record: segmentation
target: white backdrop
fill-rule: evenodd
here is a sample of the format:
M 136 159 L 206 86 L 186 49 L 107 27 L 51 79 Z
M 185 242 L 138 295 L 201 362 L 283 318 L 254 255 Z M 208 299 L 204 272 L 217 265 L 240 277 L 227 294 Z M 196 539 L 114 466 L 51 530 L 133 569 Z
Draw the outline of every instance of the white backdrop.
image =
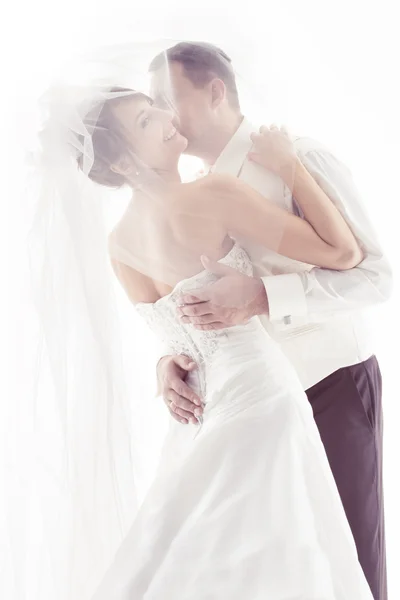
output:
M 9 336 L 1 336 L 5 380 L 1 385 L 1 443 L 0 480 L 6 493 L 0 497 L 0 589 L 5 597 L 19 600 L 51 600 L 44 587 L 39 595 L 38 581 L 46 575 L 37 573 L 35 556 L 40 539 L 40 525 L 35 522 L 35 496 L 26 476 L 31 459 L 32 419 L 29 392 L 33 375 L 32 355 L 35 349 L 35 332 L 29 330 L 33 310 L 30 302 L 25 247 L 25 218 L 20 169 L 26 135 L 33 128 L 31 107 L 54 71 L 71 53 L 102 45 L 159 37 L 209 40 L 227 49 L 239 70 L 255 83 L 268 99 L 268 89 L 262 81 L 262 64 L 268 63 L 287 98 L 284 106 L 266 106 L 258 118 L 265 123 L 283 120 L 297 133 L 309 135 L 323 141 L 351 167 L 393 265 L 398 274 L 398 181 L 400 120 L 398 114 L 400 103 L 396 58 L 400 53 L 394 3 L 384 0 L 377 4 L 366 0 L 247 1 L 236 8 L 228 3 L 150 0 L 146 2 L 89 0 L 60 2 L 39 0 L 34 3 L 15 3 L 3 25 L 1 58 L 3 83 L 1 98 L 2 164 L 5 168 L 1 201 L 7 212 L 1 223 L 1 247 L 2 273 L 8 273 L 1 297 L 1 321 Z M 373 315 L 376 325 L 376 352 L 380 360 L 384 378 L 385 442 L 385 483 L 387 522 L 387 541 L 390 599 L 400 598 L 398 566 L 400 555 L 400 494 L 398 461 L 400 455 L 398 370 L 400 329 L 396 310 L 400 297 L 397 284 L 392 301 Z M 166 416 L 152 396 L 154 341 L 118 291 L 122 314 L 135 332 L 131 358 L 135 397 L 143 402 L 144 426 L 140 428 L 140 442 L 146 450 L 148 463 L 141 482 L 144 492 L 154 470 Z M 10 560 L 11 550 L 18 556 L 29 579 L 28 590 L 20 586 Z M 6 497 L 11 504 L 4 510 Z

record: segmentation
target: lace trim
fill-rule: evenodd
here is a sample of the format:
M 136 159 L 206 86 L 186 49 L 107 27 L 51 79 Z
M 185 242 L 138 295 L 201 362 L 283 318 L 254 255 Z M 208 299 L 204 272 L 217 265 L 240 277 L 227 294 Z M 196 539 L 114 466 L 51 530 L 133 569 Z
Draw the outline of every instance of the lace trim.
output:
M 154 304 L 138 303 L 136 307 L 137 312 L 143 317 L 154 332 L 170 349 L 173 354 L 184 354 L 190 357 L 199 365 L 211 358 L 218 348 L 219 339 L 227 337 L 227 331 L 204 331 L 196 330 L 190 325 L 182 323 L 177 315 L 178 299 L 185 290 L 196 290 L 217 280 L 216 276 L 211 273 L 204 271 L 197 275 L 178 284 L 171 294 L 162 298 Z M 227 255 L 219 261 L 248 276 L 253 275 L 253 268 L 247 253 L 239 246 L 235 244 Z

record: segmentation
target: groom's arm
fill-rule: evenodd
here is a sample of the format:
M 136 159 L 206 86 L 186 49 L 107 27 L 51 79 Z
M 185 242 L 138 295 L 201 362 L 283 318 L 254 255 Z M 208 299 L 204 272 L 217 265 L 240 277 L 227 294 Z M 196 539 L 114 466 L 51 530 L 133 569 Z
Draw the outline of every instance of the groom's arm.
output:
M 386 301 L 390 296 L 392 288 L 392 275 L 390 266 L 381 248 L 348 168 L 326 150 L 310 144 L 308 139 L 297 140 L 297 153 L 307 169 L 346 218 L 359 242 L 365 258 L 356 268 L 343 271 L 315 268 L 309 272 L 268 276 L 261 279 L 246 277 L 238 273 L 225 277 L 219 273 L 219 266 L 211 264 L 207 268 L 221 277 L 217 284 L 212 284 L 203 290 L 196 290 L 196 295 L 186 295 L 182 300 L 184 306 L 180 309 L 185 321 L 202 330 L 215 330 L 247 322 L 252 316 L 266 314 L 275 325 L 284 327 L 299 326 L 310 322 L 321 321 L 341 312 L 349 312 L 362 309 Z M 298 147 L 299 141 L 303 147 Z
M 307 169 L 345 217 L 357 238 L 365 256 L 364 260 L 355 268 L 345 271 L 338 271 L 315 268 L 308 272 L 300 274 L 285 274 L 262 278 L 268 299 L 270 322 L 278 323 L 293 324 L 315 320 L 322 320 L 340 312 L 357 310 L 384 302 L 389 298 L 392 288 L 392 274 L 390 266 L 383 252 L 367 214 L 361 198 L 349 170 L 329 152 L 323 149 L 311 149 L 303 151 L 300 146 L 297 153 Z M 307 140 L 299 140 L 299 143 L 307 143 Z

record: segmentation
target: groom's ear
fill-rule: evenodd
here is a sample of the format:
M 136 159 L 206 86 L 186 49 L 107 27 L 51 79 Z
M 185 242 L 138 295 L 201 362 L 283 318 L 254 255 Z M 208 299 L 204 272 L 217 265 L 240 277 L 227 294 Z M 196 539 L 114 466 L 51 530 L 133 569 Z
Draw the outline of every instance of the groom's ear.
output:
M 217 108 L 226 97 L 226 88 L 225 84 L 221 79 L 215 78 L 210 82 L 211 90 L 211 100 L 213 108 Z

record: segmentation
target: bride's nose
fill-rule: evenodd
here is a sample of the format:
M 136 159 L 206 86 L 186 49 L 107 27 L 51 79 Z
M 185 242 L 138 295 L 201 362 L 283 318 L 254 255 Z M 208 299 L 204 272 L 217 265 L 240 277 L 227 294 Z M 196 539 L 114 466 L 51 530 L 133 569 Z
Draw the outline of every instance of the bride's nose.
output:
M 162 123 L 163 128 L 169 132 L 172 126 L 173 127 L 178 128 L 179 126 L 179 120 L 177 116 L 173 111 L 167 110 L 163 110 L 161 116 L 160 114 L 160 119 Z
M 176 115 L 175 115 L 174 111 L 170 110 L 164 110 L 163 119 L 163 120 L 165 124 L 172 124 L 174 120 Z

